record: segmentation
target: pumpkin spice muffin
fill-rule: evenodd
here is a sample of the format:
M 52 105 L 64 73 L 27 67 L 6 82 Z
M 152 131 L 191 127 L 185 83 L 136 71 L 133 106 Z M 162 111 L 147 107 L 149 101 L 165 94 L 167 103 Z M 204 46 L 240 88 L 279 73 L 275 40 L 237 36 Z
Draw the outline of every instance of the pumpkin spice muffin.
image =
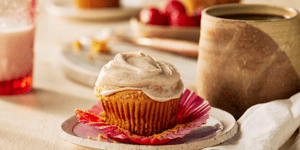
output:
M 136 52 L 130 53 L 117 54 L 114 60 L 111 61 L 103 67 L 100 73 L 94 89 L 96 95 L 101 101 L 105 115 L 106 122 L 112 125 L 115 125 L 121 128 L 129 131 L 134 134 L 144 136 L 148 136 L 159 133 L 167 129 L 173 128 L 176 124 L 176 117 L 177 111 L 180 105 L 181 97 L 183 90 L 183 84 L 180 78 L 180 74 L 174 66 L 168 63 L 160 61 L 157 61 L 142 52 Z

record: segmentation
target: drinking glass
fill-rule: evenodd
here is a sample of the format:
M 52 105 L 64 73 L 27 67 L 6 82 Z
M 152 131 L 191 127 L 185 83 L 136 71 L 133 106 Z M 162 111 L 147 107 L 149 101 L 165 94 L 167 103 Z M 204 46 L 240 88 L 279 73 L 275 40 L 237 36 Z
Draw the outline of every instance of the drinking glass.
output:
M 33 50 L 34 46 L 36 11 L 36 0 L 0 0 L 0 95 L 10 95 L 21 94 L 29 92 L 32 88 L 33 61 L 34 54 Z

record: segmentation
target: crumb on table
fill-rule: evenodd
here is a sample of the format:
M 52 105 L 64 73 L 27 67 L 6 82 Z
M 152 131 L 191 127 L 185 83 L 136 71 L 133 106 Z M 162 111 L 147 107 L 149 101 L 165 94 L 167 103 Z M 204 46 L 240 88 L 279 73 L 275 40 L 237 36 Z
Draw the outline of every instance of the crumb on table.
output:
M 92 137 L 90 136 L 88 136 L 87 139 L 92 139 Z

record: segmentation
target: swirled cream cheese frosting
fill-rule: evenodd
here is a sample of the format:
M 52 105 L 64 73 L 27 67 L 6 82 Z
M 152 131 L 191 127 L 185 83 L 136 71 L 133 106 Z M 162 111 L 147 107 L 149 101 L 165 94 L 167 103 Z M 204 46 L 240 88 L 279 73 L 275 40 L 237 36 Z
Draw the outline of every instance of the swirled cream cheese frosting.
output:
M 143 52 L 132 52 L 128 53 L 120 53 L 115 56 L 115 58 L 105 65 L 102 68 L 95 84 L 95 93 L 98 88 L 96 87 L 101 87 L 100 95 L 107 96 L 123 90 L 140 90 L 152 99 L 158 101 L 163 102 L 180 97 L 183 91 L 183 83 L 181 79 L 178 71 L 172 64 L 165 62 L 161 61 L 157 61 Z

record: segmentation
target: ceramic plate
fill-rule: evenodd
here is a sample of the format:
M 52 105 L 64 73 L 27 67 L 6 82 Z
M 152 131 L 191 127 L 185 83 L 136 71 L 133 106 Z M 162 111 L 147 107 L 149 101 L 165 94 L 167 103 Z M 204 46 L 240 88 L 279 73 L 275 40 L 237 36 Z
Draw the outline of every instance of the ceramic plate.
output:
M 196 70 L 191 68 L 196 68 L 197 60 L 158 50 L 150 48 L 143 47 L 137 46 L 131 44 L 117 43 L 110 43 L 107 45 L 111 48 L 111 53 L 107 54 L 93 54 L 90 49 L 90 43 L 86 38 L 82 37 L 78 39 L 83 45 L 82 49 L 79 53 L 74 51 L 73 46 L 72 48 L 73 43 L 72 41 L 62 44 L 60 48 L 60 63 L 62 67 L 62 71 L 68 78 L 80 83 L 93 87 L 96 81 L 100 71 L 104 65 L 114 58 L 117 53 L 142 51 L 158 60 L 166 60 L 176 66 L 180 73 L 181 73 L 181 77 L 184 83 L 186 83 L 186 87 L 190 88 L 189 85 L 195 85 L 194 81 L 196 80 Z M 89 59 L 89 55 L 92 55 L 93 59 Z M 105 32 L 110 30 L 103 30 L 100 32 Z M 110 33 L 106 33 L 105 35 L 110 35 Z M 100 37 L 95 39 L 101 39 Z
M 230 114 L 222 110 L 216 108 L 212 108 L 210 114 L 210 118 L 208 119 L 206 124 L 192 131 L 188 134 L 181 138 L 175 139 L 165 144 L 161 145 L 145 145 L 131 144 L 116 142 L 110 139 L 102 140 L 98 141 L 98 134 L 102 134 L 104 133 L 100 130 L 78 122 L 75 115 L 63 122 L 61 126 L 62 131 L 60 137 L 67 141 L 75 144 L 92 148 L 112 150 L 116 149 L 129 150 L 135 149 L 136 150 L 150 150 L 154 149 L 159 150 L 171 150 L 194 149 L 200 149 L 213 146 L 222 143 L 226 141 L 235 135 L 238 131 L 238 126 L 233 116 Z M 87 139 L 89 135 L 91 138 Z
M 87 19 L 111 19 L 126 18 L 130 18 L 130 17 L 138 14 L 141 9 L 141 8 L 134 7 L 122 6 L 118 8 L 108 8 L 94 9 L 90 9 L 86 10 L 78 9 L 73 5 L 72 0 L 48 0 L 45 5 L 45 8 L 48 13 L 57 16 L 72 18 Z

